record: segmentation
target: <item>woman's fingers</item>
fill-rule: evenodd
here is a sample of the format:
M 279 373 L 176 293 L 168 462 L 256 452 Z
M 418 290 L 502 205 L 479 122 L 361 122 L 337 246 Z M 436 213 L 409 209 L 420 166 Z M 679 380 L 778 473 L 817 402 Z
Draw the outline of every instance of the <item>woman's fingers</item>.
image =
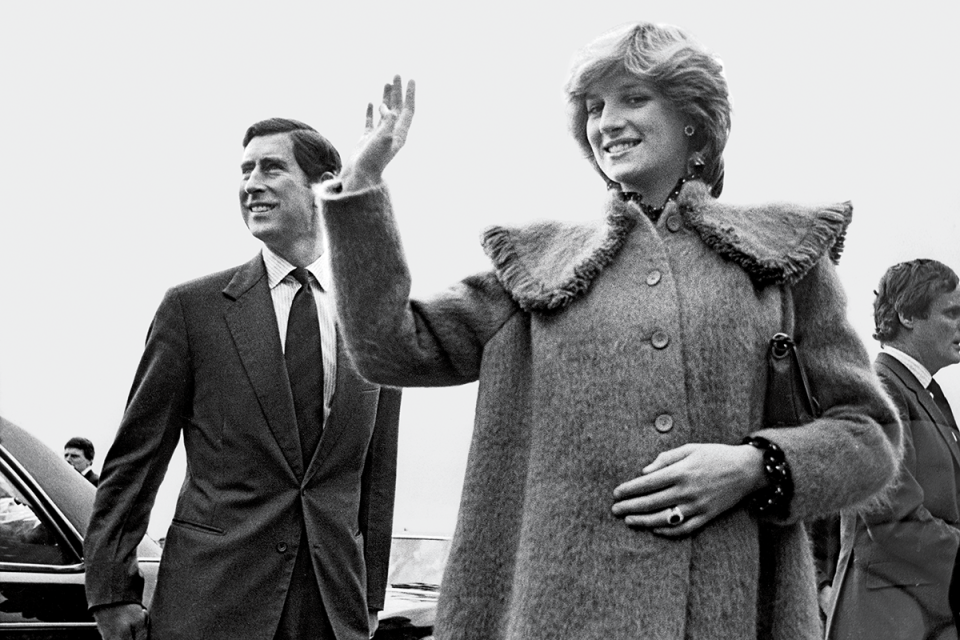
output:
M 640 473 L 649 474 L 662 469 L 678 462 L 689 456 L 692 452 L 692 447 L 689 445 L 683 445 L 680 447 L 662 452 L 655 459 L 652 463 L 642 469 Z
M 403 90 L 401 77 L 397 74 L 392 82 L 384 85 L 382 101 L 378 108 L 381 126 L 385 127 L 395 136 L 399 135 L 401 146 L 412 121 L 415 108 L 415 84 L 413 80 L 408 81 L 405 94 Z M 368 107 L 368 130 L 373 129 L 372 107 Z
M 380 115 L 379 120 L 375 123 L 373 103 L 367 105 L 365 114 L 364 131 L 353 154 L 341 173 L 344 188 L 354 190 L 379 183 L 385 168 L 404 145 L 413 117 L 415 93 L 415 83 L 409 81 L 404 95 L 401 77 L 397 74 L 391 82 L 383 85 L 383 98 L 377 109 Z
M 395 75 L 393 79 L 391 90 L 391 109 L 399 110 L 403 107 L 402 100 L 403 95 L 402 82 L 400 75 Z
M 653 516 L 665 511 L 679 503 L 688 501 L 690 498 L 674 488 L 652 492 L 648 494 L 619 500 L 615 502 L 612 508 L 613 514 L 619 517 L 642 516 Z
M 406 92 L 395 128 L 394 134 L 397 141 L 398 147 L 403 145 L 411 125 L 415 110 L 415 81 L 409 80 L 407 84 Z M 399 81 L 399 75 L 396 80 Z
M 696 514 L 684 519 L 680 524 L 674 525 L 669 524 L 651 527 L 651 532 L 662 537 L 677 538 L 687 536 L 697 531 L 710 521 L 711 518 L 704 514 Z
M 630 515 L 624 518 L 625 524 L 631 527 L 646 529 L 657 535 L 673 538 L 683 537 L 692 534 L 710 521 L 714 516 L 706 512 L 702 512 L 694 503 L 681 503 L 664 509 L 660 509 L 651 513 Z

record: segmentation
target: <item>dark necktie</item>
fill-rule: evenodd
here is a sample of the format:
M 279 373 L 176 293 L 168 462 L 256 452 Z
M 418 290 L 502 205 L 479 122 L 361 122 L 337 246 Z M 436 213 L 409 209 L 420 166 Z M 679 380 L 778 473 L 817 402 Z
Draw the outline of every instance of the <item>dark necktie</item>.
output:
M 293 397 L 302 450 L 304 465 L 308 465 L 319 440 L 323 424 L 323 371 L 320 333 L 317 309 L 307 270 L 303 267 L 294 269 L 291 275 L 302 284 L 293 300 L 288 321 L 284 355 Z
M 955 429 L 958 427 L 950 407 L 938 383 L 933 378 L 927 388 L 931 393 L 937 406 L 947 421 L 948 425 Z

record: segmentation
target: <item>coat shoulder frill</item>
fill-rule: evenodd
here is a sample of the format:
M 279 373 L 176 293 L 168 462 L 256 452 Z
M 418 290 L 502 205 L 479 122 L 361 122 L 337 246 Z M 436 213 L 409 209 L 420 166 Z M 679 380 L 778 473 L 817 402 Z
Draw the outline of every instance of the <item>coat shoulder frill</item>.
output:
M 724 258 L 734 262 L 744 269 L 758 286 L 796 284 L 825 254 L 838 263 L 853 207 L 849 202 L 823 206 L 805 206 L 781 203 L 751 206 L 725 204 L 713 199 L 702 182 L 695 181 L 685 184 L 675 203 L 671 203 L 663 215 L 679 210 L 685 224 L 696 232 L 707 246 Z M 541 222 L 522 227 L 491 226 L 483 234 L 484 250 L 493 262 L 498 279 L 524 311 L 555 311 L 563 308 L 585 294 L 601 271 L 613 261 L 642 214 L 636 206 L 613 197 L 605 220 L 599 223 L 575 225 L 556 222 Z

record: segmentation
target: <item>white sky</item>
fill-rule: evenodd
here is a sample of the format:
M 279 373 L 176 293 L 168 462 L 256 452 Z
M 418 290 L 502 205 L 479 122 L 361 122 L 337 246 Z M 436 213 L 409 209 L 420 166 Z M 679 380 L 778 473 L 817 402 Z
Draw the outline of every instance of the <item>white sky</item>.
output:
M 956 69 L 960 59 L 957 0 L 894 3 L 822 1 L 800 3 L 687 1 L 561 3 L 494 0 L 464 7 L 448 2 L 155 3 L 90 2 L 5 3 L 0 12 L 0 83 L 3 129 L 0 159 L 4 203 L 0 226 L 0 414 L 34 432 L 58 451 L 70 435 L 90 436 L 98 448 L 97 470 L 116 430 L 150 320 L 166 287 L 243 262 L 259 249 L 242 224 L 236 200 L 242 133 L 251 122 L 275 115 L 311 122 L 348 156 L 362 128 L 364 110 L 395 72 L 418 80 L 417 113 L 407 145 L 387 172 L 414 276 L 414 293 L 427 294 L 487 265 L 477 239 L 485 225 L 542 218 L 587 219 L 598 217 L 605 190 L 568 135 L 561 89 L 572 52 L 596 36 L 624 22 L 645 19 L 684 26 L 724 59 L 735 108 L 723 199 L 729 202 L 853 200 L 855 210 L 840 271 L 849 295 L 849 315 L 872 353 L 871 292 L 886 267 L 901 260 L 933 256 L 960 270 L 958 204 L 950 194 L 960 172 Z M 470 435 L 475 386 L 461 389 L 407 391 L 403 410 L 396 529 L 423 532 L 452 533 Z M 161 537 L 169 521 L 184 466 L 176 460 L 162 491 L 149 532 Z M 959 366 L 938 376 L 955 405 L 960 402 Z

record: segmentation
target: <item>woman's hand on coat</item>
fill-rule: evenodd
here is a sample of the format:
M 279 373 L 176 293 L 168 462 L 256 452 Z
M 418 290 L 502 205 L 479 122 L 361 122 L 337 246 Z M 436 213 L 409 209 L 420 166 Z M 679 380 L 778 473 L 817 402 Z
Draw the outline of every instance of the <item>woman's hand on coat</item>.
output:
M 615 516 L 623 517 L 628 526 L 652 529 L 654 533 L 669 537 L 681 537 L 693 533 L 721 514 L 737 505 L 746 497 L 767 485 L 762 465 L 762 451 L 748 445 L 735 446 L 718 444 L 687 444 L 678 448 L 663 452 L 649 465 L 641 470 L 642 475 L 618 486 L 614 491 L 615 502 L 612 509 Z M 681 522 L 671 525 L 669 519 L 672 515 Z
M 350 160 L 344 167 L 341 175 L 344 189 L 348 191 L 354 191 L 380 183 L 383 171 L 404 144 L 412 122 L 415 108 L 415 81 L 409 80 L 404 94 L 401 78 L 398 74 L 392 82 L 384 85 L 383 100 L 379 107 L 379 121 L 374 125 L 373 104 L 367 104 L 365 129 Z

